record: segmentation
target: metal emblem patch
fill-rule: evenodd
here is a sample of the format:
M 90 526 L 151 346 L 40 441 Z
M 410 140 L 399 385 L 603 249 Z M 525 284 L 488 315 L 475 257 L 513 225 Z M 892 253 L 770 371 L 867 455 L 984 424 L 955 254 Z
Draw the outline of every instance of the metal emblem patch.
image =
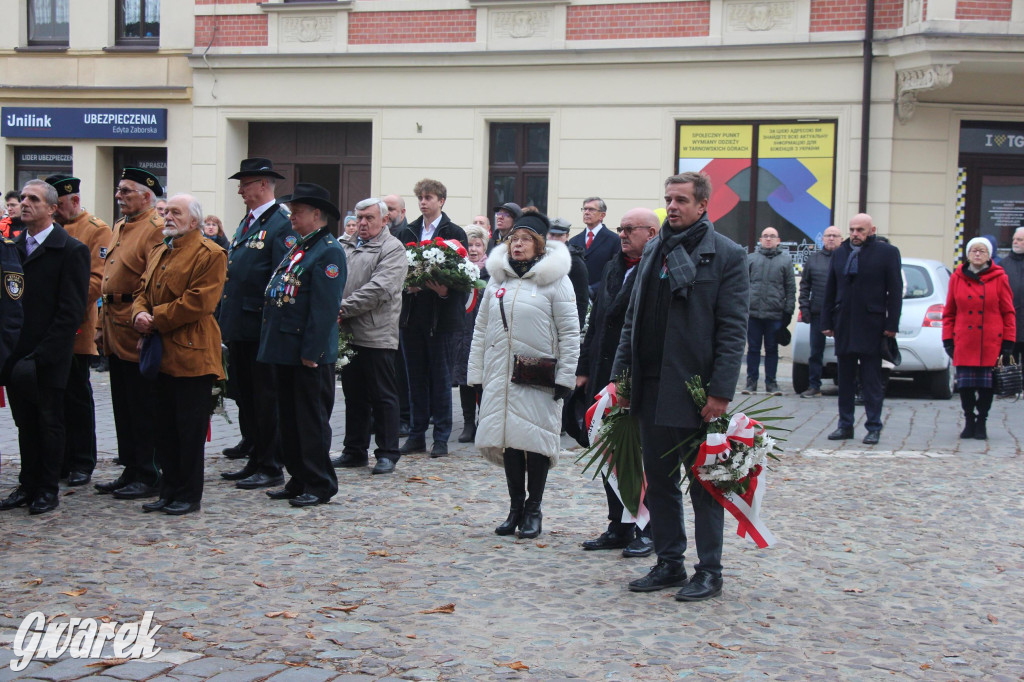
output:
M 296 244 L 297 240 L 296 236 L 287 236 L 284 242 L 285 246 L 290 249 Z
M 15 300 L 19 300 L 22 296 L 24 292 L 24 275 L 20 273 L 6 273 L 4 279 L 4 285 L 7 292 L 11 299 Z
M 104 260 L 106 259 L 108 252 L 108 248 L 106 247 L 100 247 L 99 252 L 99 257 Z
M 339 269 L 338 265 L 334 264 L 330 264 L 325 267 L 325 273 L 327 277 L 333 279 L 339 276 Z

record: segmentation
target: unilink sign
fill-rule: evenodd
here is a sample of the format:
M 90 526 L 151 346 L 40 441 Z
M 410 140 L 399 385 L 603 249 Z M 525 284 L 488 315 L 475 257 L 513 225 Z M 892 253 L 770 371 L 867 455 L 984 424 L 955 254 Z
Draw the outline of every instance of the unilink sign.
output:
M 166 140 L 167 109 L 77 108 L 2 107 L 0 135 L 11 138 L 110 139 L 131 139 Z

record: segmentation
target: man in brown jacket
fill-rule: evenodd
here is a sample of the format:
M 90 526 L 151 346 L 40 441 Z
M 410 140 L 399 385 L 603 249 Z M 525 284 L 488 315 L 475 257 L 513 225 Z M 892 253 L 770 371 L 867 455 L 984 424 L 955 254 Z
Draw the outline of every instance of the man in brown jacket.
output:
M 58 202 L 55 218 L 70 235 L 87 246 L 91 256 L 90 276 L 85 316 L 75 336 L 74 351 L 64 402 L 66 438 L 62 475 L 66 477 L 69 486 L 80 486 L 89 482 L 96 463 L 95 409 L 90 378 L 91 359 L 98 354 L 95 336 L 98 325 L 98 311 L 97 304 L 103 279 L 104 261 L 111 243 L 112 231 L 106 223 L 83 209 L 80 198 L 80 179 L 69 176 L 53 175 L 45 180 L 57 190 Z
M 204 444 L 211 407 L 211 395 L 214 379 L 223 379 L 220 329 L 213 315 L 224 285 L 227 267 L 226 251 L 198 230 L 203 220 L 202 207 L 194 197 L 179 193 L 168 200 L 164 216 L 164 240 L 153 249 L 131 309 L 134 330 L 143 335 L 159 335 L 162 345 L 162 355 L 157 382 L 156 452 L 162 475 L 158 500 L 142 505 L 145 512 L 160 510 L 169 515 L 183 515 L 199 510 L 203 490 Z
M 119 499 L 136 499 L 156 495 L 159 476 L 154 453 L 156 392 L 155 383 L 142 377 L 139 368 L 138 342 L 141 335 L 132 327 L 131 309 L 134 296 L 146 267 L 147 255 L 163 238 L 164 220 L 155 211 L 156 196 L 163 196 L 163 189 L 156 177 L 142 169 L 124 168 L 116 192 L 116 198 L 123 217 L 115 223 L 111 245 L 106 257 L 101 294 L 103 303 L 101 309 L 102 351 L 110 360 L 110 391 L 120 460 L 126 469 L 114 481 L 94 485 L 101 494 L 112 493 Z

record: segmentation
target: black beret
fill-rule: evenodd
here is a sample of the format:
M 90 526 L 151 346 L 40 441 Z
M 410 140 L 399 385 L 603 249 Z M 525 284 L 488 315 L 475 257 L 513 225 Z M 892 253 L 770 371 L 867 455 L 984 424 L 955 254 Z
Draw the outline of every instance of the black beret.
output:
M 149 188 L 158 197 L 163 196 L 164 190 L 156 176 L 149 172 L 142 169 L 127 167 L 122 170 L 121 178 L 131 180 Z
M 80 187 L 80 179 L 68 175 L 57 174 L 45 178 L 45 182 L 54 187 L 57 191 L 58 197 L 79 193 Z

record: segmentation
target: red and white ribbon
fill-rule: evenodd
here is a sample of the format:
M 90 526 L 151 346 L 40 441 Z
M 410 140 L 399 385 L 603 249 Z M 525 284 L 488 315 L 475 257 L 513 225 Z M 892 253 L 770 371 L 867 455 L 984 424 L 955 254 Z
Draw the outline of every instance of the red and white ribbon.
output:
M 590 443 L 595 443 L 602 427 L 603 419 L 618 403 L 616 392 L 616 385 L 612 381 L 595 398 L 596 402 L 586 411 L 585 422 Z M 607 481 L 618 498 L 623 504 L 621 523 L 634 523 L 641 529 L 645 528 L 650 520 L 650 513 L 644 503 L 646 488 L 646 478 L 641 491 L 637 516 L 634 517 L 624 503 L 614 469 L 606 474 Z

